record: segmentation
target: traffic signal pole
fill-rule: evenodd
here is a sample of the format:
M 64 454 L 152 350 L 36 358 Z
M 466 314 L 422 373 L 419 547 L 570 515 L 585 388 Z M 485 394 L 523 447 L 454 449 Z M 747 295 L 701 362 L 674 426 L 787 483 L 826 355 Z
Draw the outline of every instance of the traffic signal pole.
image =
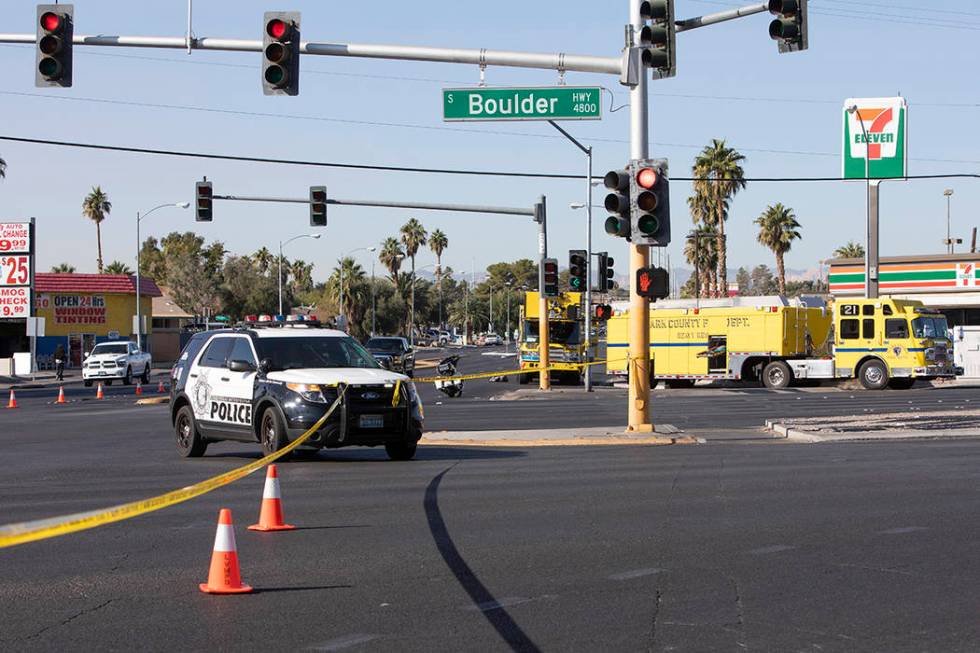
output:
M 545 260 L 547 256 L 547 230 L 546 199 L 542 195 L 539 201 L 535 206 L 535 214 L 534 219 L 538 223 L 539 233 L 539 334 L 538 342 L 539 346 L 539 389 L 543 391 L 550 391 L 550 372 L 546 370 L 550 365 L 550 336 L 548 318 L 548 299 L 545 293 Z

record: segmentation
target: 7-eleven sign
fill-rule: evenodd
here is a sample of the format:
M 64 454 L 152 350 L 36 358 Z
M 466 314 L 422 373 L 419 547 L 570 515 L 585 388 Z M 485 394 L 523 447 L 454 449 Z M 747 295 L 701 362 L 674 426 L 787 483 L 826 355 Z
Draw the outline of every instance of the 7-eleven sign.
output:
M 956 283 L 957 287 L 973 287 L 980 284 L 980 279 L 977 275 L 977 267 L 975 263 L 959 263 L 957 266 L 957 278 Z
M 846 99 L 843 113 L 843 179 L 865 179 L 867 165 L 870 179 L 902 178 L 907 175 L 907 106 L 903 97 L 885 98 Z M 858 110 L 852 113 L 848 109 L 856 105 Z

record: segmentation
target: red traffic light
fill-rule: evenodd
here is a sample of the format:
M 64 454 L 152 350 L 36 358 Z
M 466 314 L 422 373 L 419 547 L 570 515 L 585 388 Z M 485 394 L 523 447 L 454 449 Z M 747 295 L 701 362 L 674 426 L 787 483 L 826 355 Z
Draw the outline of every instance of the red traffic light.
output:
M 267 34 L 273 38 L 278 40 L 282 40 L 287 36 L 288 30 L 288 26 L 285 21 L 278 19 L 273 19 L 268 22 L 266 28 Z
M 558 274 L 558 267 L 556 262 L 544 262 L 544 270 L 545 274 Z
M 639 186 L 646 189 L 651 189 L 657 184 L 659 177 L 657 171 L 651 168 L 643 168 L 636 174 L 636 181 Z
M 40 25 L 42 29 L 48 32 L 55 32 L 60 30 L 63 24 L 62 17 L 56 13 L 52 12 L 45 12 L 40 18 Z

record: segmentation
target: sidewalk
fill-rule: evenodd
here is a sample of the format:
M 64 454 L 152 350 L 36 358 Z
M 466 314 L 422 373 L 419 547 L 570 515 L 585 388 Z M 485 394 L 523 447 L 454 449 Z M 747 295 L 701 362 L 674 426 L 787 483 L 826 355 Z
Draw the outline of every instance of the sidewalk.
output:
M 57 381 L 55 372 L 50 370 L 40 371 L 32 376 L 0 376 L 0 390 L 6 391 L 11 389 L 15 390 L 24 389 L 47 388 L 56 388 L 63 385 L 68 385 L 82 382 L 81 370 L 65 370 L 63 381 Z
M 426 445 L 454 445 L 496 447 L 581 446 L 647 445 L 697 444 L 697 439 L 683 435 L 680 430 L 669 424 L 656 425 L 656 432 L 648 434 L 643 433 L 633 434 L 625 433 L 622 427 L 590 427 L 563 429 L 495 430 L 475 431 L 447 431 L 426 433 L 419 444 Z

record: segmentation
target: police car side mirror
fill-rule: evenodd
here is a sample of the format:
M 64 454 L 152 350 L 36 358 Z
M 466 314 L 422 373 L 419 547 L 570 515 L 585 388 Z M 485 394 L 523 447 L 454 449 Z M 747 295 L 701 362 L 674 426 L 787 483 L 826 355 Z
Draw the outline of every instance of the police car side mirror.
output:
M 255 371 L 254 366 L 250 362 L 242 360 L 232 360 L 228 362 L 228 370 L 235 372 L 250 372 Z
M 88 358 L 90 356 L 90 352 L 84 352 L 84 358 Z
M 264 374 L 268 373 L 272 368 L 272 361 L 267 358 L 260 361 L 259 366 L 259 371 Z

